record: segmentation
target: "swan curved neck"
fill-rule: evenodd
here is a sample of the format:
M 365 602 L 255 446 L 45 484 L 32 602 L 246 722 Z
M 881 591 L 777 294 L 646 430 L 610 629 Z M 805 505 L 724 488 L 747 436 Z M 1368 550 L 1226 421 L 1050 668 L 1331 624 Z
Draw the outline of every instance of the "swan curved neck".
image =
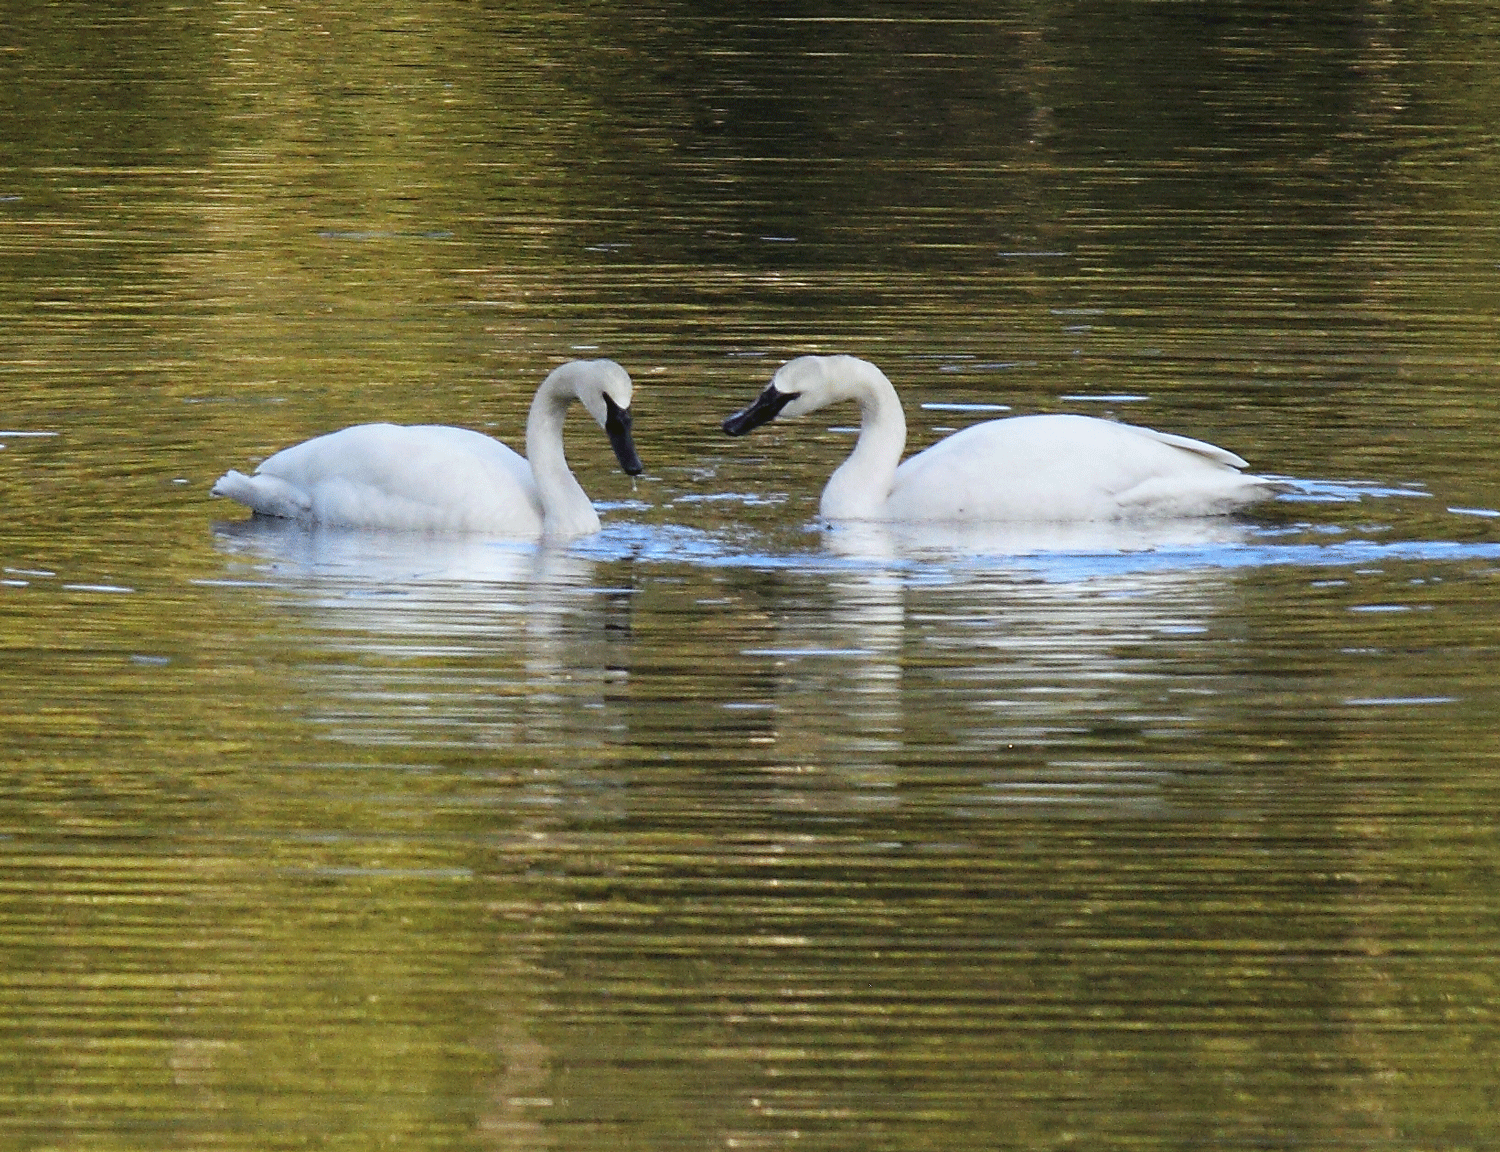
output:
M 820 510 L 826 520 L 882 519 L 906 439 L 906 422 L 898 395 L 888 379 L 871 365 L 865 365 L 870 371 L 862 371 L 847 381 L 845 388 L 849 397 L 857 401 L 861 411 L 861 428 L 854 449 L 842 465 L 833 473 L 822 494 Z
M 598 531 L 601 525 L 592 503 L 572 473 L 566 461 L 562 434 L 565 414 L 577 394 L 571 381 L 554 371 L 538 390 L 531 406 L 526 429 L 526 453 L 542 508 L 543 535 L 550 538 L 568 538 Z

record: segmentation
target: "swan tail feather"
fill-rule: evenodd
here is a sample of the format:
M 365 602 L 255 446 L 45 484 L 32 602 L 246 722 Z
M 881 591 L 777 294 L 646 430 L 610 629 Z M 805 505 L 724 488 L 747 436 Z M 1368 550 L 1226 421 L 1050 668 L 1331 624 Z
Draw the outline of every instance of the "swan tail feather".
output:
M 231 469 L 212 486 L 211 495 L 230 498 L 250 508 L 258 514 L 297 519 L 307 517 L 311 510 L 312 500 L 306 492 L 276 477 L 262 473 L 248 476 Z

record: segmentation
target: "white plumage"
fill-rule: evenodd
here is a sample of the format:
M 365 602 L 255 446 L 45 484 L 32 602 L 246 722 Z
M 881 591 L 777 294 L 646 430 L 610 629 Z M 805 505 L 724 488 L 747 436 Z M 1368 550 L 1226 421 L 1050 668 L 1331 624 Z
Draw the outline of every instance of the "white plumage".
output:
M 726 433 L 739 436 L 779 416 L 799 416 L 847 399 L 859 403 L 862 415 L 860 435 L 848 459 L 833 474 L 822 493 L 821 514 L 828 520 L 991 522 L 1065 522 L 1205 516 L 1226 513 L 1271 496 L 1281 488 L 1275 481 L 1242 472 L 1247 463 L 1232 452 L 1189 438 L 1097 418 L 1071 415 L 1020 416 L 967 427 L 900 463 L 906 435 L 905 418 L 894 386 L 874 364 L 849 356 L 805 356 L 786 363 L 754 404 L 723 422 Z
M 561 428 L 567 407 L 577 398 L 607 433 L 623 469 L 634 476 L 642 470 L 630 433 L 632 384 L 624 368 L 610 360 L 571 361 L 554 370 L 539 387 L 528 417 L 525 458 L 483 433 L 449 426 L 372 424 L 354 426 L 286 448 L 261 463 L 252 477 L 232 470 L 216 481 L 211 494 L 232 498 L 260 514 L 346 527 L 421 530 L 460 533 L 482 532 L 512 538 L 571 538 L 600 530 L 596 511 L 566 463 Z

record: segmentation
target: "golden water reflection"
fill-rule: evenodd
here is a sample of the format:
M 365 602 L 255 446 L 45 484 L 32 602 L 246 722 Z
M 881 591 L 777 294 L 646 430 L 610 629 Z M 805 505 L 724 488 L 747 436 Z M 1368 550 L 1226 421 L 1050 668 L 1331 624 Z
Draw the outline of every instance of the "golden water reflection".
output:
M 513 552 L 497 563 L 482 544 L 427 550 L 351 538 L 344 549 L 295 530 L 222 537 L 247 595 L 265 594 L 311 630 L 318 651 L 295 668 L 301 698 L 337 745 L 371 741 L 370 711 L 407 767 L 378 769 L 355 794 L 323 783 L 320 806 L 339 795 L 361 832 L 302 847 L 340 919 L 381 891 L 404 908 L 423 887 L 473 890 L 444 907 L 471 920 L 453 943 L 490 924 L 483 987 L 508 990 L 500 1029 L 481 1033 L 503 1066 L 481 1131 L 524 1140 L 583 1123 L 574 1142 L 818 1139 L 888 1121 L 895 1081 L 905 1122 L 960 1123 L 1002 1146 L 1020 1146 L 1066 1125 L 1078 1093 L 1126 1103 L 1089 1123 L 1110 1139 L 1229 1130 L 1239 1138 L 1379 1139 L 1398 1123 L 1368 1084 L 1426 1051 L 1435 1068 L 1452 1067 L 1418 1032 L 1407 1047 L 1389 1033 L 1428 949 L 1447 947 L 1413 920 L 1398 867 L 1442 848 L 1392 842 L 1388 813 L 1402 782 L 1360 749 L 1359 715 L 1384 689 L 1335 657 L 1303 666 L 1305 701 L 1288 700 L 1283 676 L 1261 665 L 1271 648 L 1242 628 L 1254 590 L 1224 568 L 1161 569 L 1060 579 L 1016 566 L 898 568 L 880 560 L 764 570 L 666 567 Z M 1438 587 L 1387 566 L 1380 593 Z M 502 669 L 512 696 L 464 709 Z M 1288 586 L 1349 584 L 1293 569 Z M 1291 612 L 1300 608 L 1264 572 L 1255 578 Z M 1340 778 L 1347 761 L 1367 766 L 1359 792 Z M 435 729 L 421 708 L 453 695 Z M 1274 1022 L 1285 1043 L 1266 1044 L 1256 1021 Z M 415 816 L 425 822 L 421 837 L 391 832 Z
M 378 3 L 339 13 L 190 2 L 147 11 L 69 3 L 16 6 L 0 61 L 0 964 L 0 1144 L 30 1147 L 793 1147 L 1494 1146 L 1497 553 L 1496 107 L 1500 19 L 1482 3 L 1213 11 L 1178 5 L 823 15 L 720 6 Z M 1185 538 L 1014 538 L 899 532 L 861 540 L 813 527 L 817 492 L 850 443 L 837 426 L 728 443 L 717 420 L 797 352 L 855 352 L 883 364 L 906 397 L 913 450 L 950 431 L 964 405 L 1108 415 L 1213 440 L 1302 485 L 1303 496 Z M 534 385 L 554 362 L 583 353 L 620 359 L 639 384 L 640 482 L 575 452 L 607 531 L 564 552 L 218 523 L 213 477 L 311 434 L 371 419 L 462 423 L 516 442 Z

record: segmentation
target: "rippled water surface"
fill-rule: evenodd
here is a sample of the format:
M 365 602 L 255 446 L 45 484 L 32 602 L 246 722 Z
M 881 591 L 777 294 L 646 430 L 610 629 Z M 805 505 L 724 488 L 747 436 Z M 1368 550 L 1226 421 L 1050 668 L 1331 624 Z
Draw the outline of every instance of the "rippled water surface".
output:
M 371 4 L 333 13 L 196 2 L 171 7 L 21 6 L 0 45 L 0 1146 L 7 1148 L 1494 1148 L 1499 1142 L 1500 467 L 1497 463 L 1500 21 L 1485 4 L 922 6 L 828 11 L 756 5 Z M 863 354 L 902 390 L 914 449 L 981 418 L 1055 410 L 1111 416 L 1225 444 L 1288 490 L 1242 519 L 1136 528 L 824 530 L 815 520 L 819 488 L 850 446 L 855 412 L 836 409 L 730 441 L 717 428 L 793 354 Z M 529 396 L 550 366 L 575 355 L 610 355 L 632 372 L 643 477 L 631 482 L 578 412 L 567 450 L 606 527 L 570 547 L 254 523 L 206 494 L 215 477 L 311 434 L 366 420 L 461 423 L 521 446 Z

